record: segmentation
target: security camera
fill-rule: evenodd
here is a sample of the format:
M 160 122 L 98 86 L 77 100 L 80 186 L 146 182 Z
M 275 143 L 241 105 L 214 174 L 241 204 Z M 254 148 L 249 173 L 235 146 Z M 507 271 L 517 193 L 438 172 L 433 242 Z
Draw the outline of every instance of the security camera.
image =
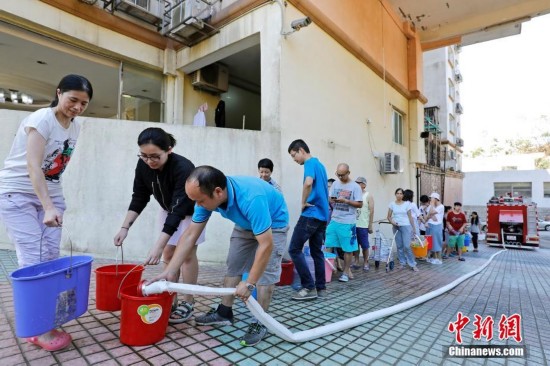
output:
M 305 18 L 298 19 L 291 22 L 291 28 L 295 30 L 293 31 L 297 31 L 304 27 L 306 27 L 311 24 L 311 20 L 309 17 L 305 17 Z

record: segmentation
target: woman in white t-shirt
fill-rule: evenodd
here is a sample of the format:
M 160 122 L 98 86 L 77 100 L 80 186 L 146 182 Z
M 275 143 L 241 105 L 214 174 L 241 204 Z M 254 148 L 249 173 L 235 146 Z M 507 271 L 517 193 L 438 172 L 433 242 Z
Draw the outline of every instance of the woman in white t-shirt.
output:
M 54 100 L 49 107 L 40 109 L 31 114 L 23 120 L 17 132 L 11 149 L 3 167 L 0 171 L 0 216 L 16 249 L 19 267 L 24 267 L 59 258 L 61 234 L 65 204 L 61 183 L 61 176 L 71 158 L 81 128 L 74 119 L 85 111 L 93 95 L 93 90 L 90 83 L 85 77 L 77 75 L 67 75 L 59 82 Z M 73 341 L 68 333 L 54 329 L 43 335 L 27 338 L 28 342 L 35 344 L 48 351 L 54 351 L 67 347 Z
M 395 192 L 396 201 L 390 202 L 387 217 L 388 221 L 393 225 L 393 231 L 395 235 L 395 240 L 397 248 L 398 259 L 400 263 L 399 269 L 403 269 L 407 263 L 411 267 L 413 271 L 418 271 L 413 253 L 410 245 L 412 234 L 416 230 L 414 220 L 411 213 L 412 207 L 409 202 L 403 200 L 404 194 L 403 189 L 399 188 Z

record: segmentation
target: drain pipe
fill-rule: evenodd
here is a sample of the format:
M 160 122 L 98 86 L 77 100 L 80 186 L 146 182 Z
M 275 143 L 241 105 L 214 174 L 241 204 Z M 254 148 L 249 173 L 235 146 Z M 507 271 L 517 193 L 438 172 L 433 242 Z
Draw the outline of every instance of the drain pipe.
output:
M 330 324 L 307 330 L 293 333 L 264 311 L 254 298 L 250 297 L 246 304 L 251 313 L 272 333 L 285 340 L 292 343 L 299 343 L 308 341 L 338 332 L 358 326 L 365 323 L 389 316 L 421 304 L 443 294 L 457 286 L 467 279 L 483 271 L 490 263 L 494 257 L 502 253 L 507 250 L 501 250 L 493 255 L 479 268 L 464 275 L 445 286 L 415 298 L 393 306 L 378 310 Z M 165 292 L 176 292 L 182 294 L 219 296 L 230 295 L 234 294 L 236 288 L 213 288 L 204 286 L 174 283 L 166 281 L 158 281 L 148 285 L 138 284 L 138 293 L 143 294 L 145 296 Z

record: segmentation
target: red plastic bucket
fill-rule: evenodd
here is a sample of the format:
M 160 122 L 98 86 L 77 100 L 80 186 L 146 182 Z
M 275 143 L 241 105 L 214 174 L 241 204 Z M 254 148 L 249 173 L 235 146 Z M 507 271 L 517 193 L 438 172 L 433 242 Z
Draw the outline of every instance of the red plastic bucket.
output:
M 116 311 L 121 310 L 121 301 L 119 295 L 122 281 L 124 281 L 123 287 L 132 286 L 136 286 L 141 280 L 141 278 L 144 267 L 140 265 L 130 264 L 119 264 L 117 265 L 110 265 L 99 267 L 95 270 L 96 276 L 96 309 L 104 311 Z
M 425 238 L 428 244 L 427 247 L 427 251 L 432 250 L 433 242 L 432 236 L 430 235 L 425 235 Z
M 281 264 L 282 272 L 281 270 L 280 281 L 275 285 L 280 286 L 284 286 L 291 285 L 293 281 L 294 269 L 294 265 L 292 261 L 287 261 L 289 262 L 282 262 Z
M 162 340 L 165 336 L 173 300 L 173 295 L 167 292 L 149 296 L 139 296 L 137 292 L 137 285 L 126 287 L 121 291 L 122 303 L 120 333 L 120 339 L 121 343 L 131 346 L 142 346 L 154 344 Z

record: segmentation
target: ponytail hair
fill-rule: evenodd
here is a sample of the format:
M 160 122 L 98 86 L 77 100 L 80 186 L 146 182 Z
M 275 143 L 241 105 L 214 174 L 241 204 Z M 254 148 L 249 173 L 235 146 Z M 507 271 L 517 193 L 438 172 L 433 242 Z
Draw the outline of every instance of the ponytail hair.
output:
M 152 144 L 158 147 L 163 151 L 167 151 L 172 148 L 176 145 L 176 140 L 172 134 L 168 133 L 162 129 L 157 127 L 151 127 L 142 131 L 138 137 L 137 143 L 139 147 L 145 144 Z
M 54 100 L 51 102 L 50 107 L 55 107 L 59 104 L 59 99 L 57 93 L 57 89 L 62 93 L 69 91 L 83 91 L 87 93 L 90 100 L 92 99 L 93 95 L 93 89 L 91 84 L 89 80 L 83 76 L 73 74 L 69 74 L 62 78 L 57 87 Z

